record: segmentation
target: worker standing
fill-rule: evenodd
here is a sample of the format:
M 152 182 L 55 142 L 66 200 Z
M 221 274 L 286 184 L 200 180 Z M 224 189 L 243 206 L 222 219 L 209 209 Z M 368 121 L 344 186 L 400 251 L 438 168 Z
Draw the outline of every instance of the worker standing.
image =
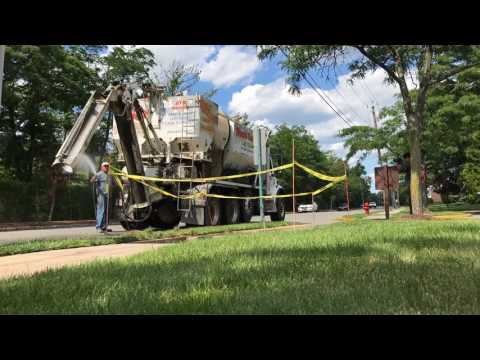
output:
M 96 228 L 97 232 L 106 232 L 111 230 L 107 228 L 108 220 L 107 218 L 108 214 L 108 196 L 109 186 L 108 179 L 109 163 L 104 161 L 101 165 L 100 171 L 95 174 L 90 180 L 90 181 L 96 185 L 96 198 L 97 202 L 96 207 Z

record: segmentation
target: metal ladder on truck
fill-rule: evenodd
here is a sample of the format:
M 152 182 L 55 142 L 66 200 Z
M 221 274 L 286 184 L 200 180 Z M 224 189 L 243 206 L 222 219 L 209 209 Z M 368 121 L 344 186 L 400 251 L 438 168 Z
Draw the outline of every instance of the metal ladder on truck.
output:
M 180 199 L 180 196 L 186 194 L 191 195 L 193 186 L 192 178 L 192 174 L 194 165 L 194 152 L 192 148 L 191 155 L 191 161 L 189 165 L 184 165 L 183 161 L 184 145 L 183 141 L 184 137 L 184 132 L 191 132 L 192 137 L 195 133 L 195 114 L 194 110 L 191 115 L 189 109 L 187 106 L 186 109 L 182 112 L 181 117 L 181 125 L 180 148 L 180 154 L 178 170 L 179 174 L 177 175 L 180 177 L 183 169 L 188 169 L 190 176 L 190 180 L 188 189 L 182 191 L 182 182 L 177 182 L 177 210 L 189 214 L 192 209 L 192 199 Z M 188 204 L 185 206 L 183 205 Z

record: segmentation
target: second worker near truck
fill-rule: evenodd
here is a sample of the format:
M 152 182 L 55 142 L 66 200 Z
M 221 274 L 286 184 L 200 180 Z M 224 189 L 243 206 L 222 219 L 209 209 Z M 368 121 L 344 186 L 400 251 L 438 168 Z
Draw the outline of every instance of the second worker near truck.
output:
M 96 228 L 97 232 L 106 232 L 111 230 L 107 228 L 108 224 L 108 211 L 109 203 L 108 205 L 109 196 L 108 198 L 109 186 L 108 175 L 107 175 L 109 168 L 109 162 L 102 162 L 100 171 L 95 174 L 90 180 L 90 182 L 95 183 L 96 193 Z

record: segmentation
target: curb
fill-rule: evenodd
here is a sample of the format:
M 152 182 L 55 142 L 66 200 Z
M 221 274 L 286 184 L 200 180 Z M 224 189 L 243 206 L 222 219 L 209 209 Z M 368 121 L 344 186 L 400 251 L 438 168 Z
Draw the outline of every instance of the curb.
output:
M 233 231 L 225 232 L 221 232 L 206 234 L 194 235 L 190 235 L 176 236 L 167 238 L 155 239 L 144 240 L 140 240 L 129 242 L 131 244 L 137 244 L 141 243 L 146 244 L 159 244 L 178 243 L 198 239 L 202 239 L 214 237 L 224 236 L 236 234 L 242 234 L 261 231 L 271 231 L 283 229 L 288 230 L 295 230 L 295 228 L 299 228 L 312 227 L 312 224 L 297 224 L 295 225 L 288 225 L 269 228 L 264 229 L 260 228 L 254 229 Z

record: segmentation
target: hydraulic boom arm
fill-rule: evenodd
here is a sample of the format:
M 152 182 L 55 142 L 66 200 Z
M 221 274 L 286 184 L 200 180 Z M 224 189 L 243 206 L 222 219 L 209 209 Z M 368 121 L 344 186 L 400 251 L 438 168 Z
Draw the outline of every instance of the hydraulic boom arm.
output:
M 104 93 L 97 91 L 93 92 L 55 157 L 52 167 L 60 174 L 65 175 L 72 174 L 74 169 L 78 163 L 81 155 L 87 148 L 98 126 L 106 111 L 109 110 L 113 112 L 120 138 L 122 151 L 125 159 L 127 169 L 129 174 L 144 175 L 144 170 L 139 146 L 132 118 L 132 110 L 133 106 L 132 95 L 133 91 L 129 89 L 124 85 L 109 86 Z M 133 197 L 132 205 L 136 208 L 144 208 L 149 206 L 145 189 L 143 185 L 136 182 L 132 183 L 132 193 Z

